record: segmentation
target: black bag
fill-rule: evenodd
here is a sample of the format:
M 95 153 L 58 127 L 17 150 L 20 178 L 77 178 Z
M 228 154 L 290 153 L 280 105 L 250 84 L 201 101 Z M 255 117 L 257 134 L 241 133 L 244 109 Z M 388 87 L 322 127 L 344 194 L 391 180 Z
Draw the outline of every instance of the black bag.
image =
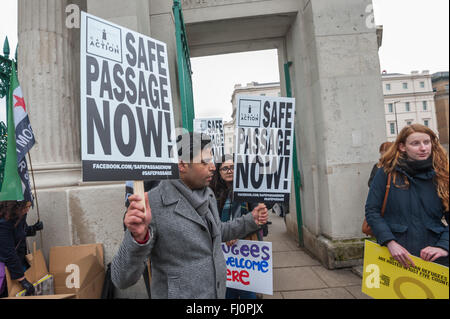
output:
M 111 276 L 111 264 L 110 262 L 107 266 L 107 269 L 105 274 L 105 278 L 102 290 L 101 299 L 114 299 L 114 291 L 115 287 L 112 281 Z
M 261 227 L 263 231 L 263 237 L 267 237 L 268 235 L 268 224 L 270 223 L 265 223 L 267 224 L 262 225 L 262 227 Z

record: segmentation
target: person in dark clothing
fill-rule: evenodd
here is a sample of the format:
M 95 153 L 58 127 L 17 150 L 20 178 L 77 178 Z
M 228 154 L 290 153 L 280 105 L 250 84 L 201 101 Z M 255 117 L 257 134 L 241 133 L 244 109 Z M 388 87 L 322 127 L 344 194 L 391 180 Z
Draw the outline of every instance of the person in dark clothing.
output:
M 36 231 L 43 230 L 43 223 L 39 221 L 32 226 L 28 226 L 26 222 L 26 216 L 31 206 L 31 202 L 27 201 L 5 201 L 0 203 L 0 262 L 4 264 L 8 269 L 11 275 L 11 280 L 18 280 L 24 289 L 27 290 L 26 295 L 34 295 L 34 287 L 25 277 L 24 273 L 29 267 L 25 257 L 27 252 L 26 243 L 26 237 L 31 236 L 36 236 Z M 2 294 L 8 294 L 5 290 Z
M 393 145 L 393 143 L 391 142 L 385 142 L 381 144 L 379 148 L 380 158 L 384 155 L 389 148 L 389 147 Z M 372 181 L 379 168 L 379 162 L 378 162 L 373 166 L 368 182 L 368 186 L 370 187 Z
M 216 164 L 216 169 L 210 186 L 216 196 L 219 215 L 222 222 L 227 222 L 229 221 L 247 214 L 256 207 L 259 205 L 254 203 L 235 202 L 232 200 L 234 171 L 234 163 L 233 156 L 227 154 L 222 156 L 221 162 Z M 237 289 L 227 288 L 226 291 L 226 299 L 256 299 L 256 293 Z M 236 243 L 238 239 L 234 239 L 225 243 L 229 246 L 232 246 Z M 262 240 L 261 232 L 258 230 L 255 235 L 258 240 Z M 245 238 L 253 237 L 252 235 Z
M 378 170 L 371 185 L 365 207 L 367 222 L 371 228 L 379 244 L 388 248 L 392 256 L 405 267 L 415 266 L 409 255 L 417 256 L 427 261 L 439 263 L 448 267 L 449 229 L 447 222 L 449 210 L 449 162 L 446 152 L 440 144 L 435 133 L 425 126 L 420 124 L 414 124 L 405 127 L 398 136 L 394 144 L 379 161 L 382 169 Z M 379 216 L 386 188 L 388 174 L 391 174 L 391 184 L 384 217 Z

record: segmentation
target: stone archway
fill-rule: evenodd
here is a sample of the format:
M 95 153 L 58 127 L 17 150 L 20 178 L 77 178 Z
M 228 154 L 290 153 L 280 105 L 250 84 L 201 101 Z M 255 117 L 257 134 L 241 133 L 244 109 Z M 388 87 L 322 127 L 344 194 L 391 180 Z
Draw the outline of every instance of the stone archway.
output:
M 288 61 L 292 62 L 291 73 L 294 95 L 297 99 L 296 127 L 303 186 L 301 193 L 304 243 L 306 248 L 320 259 L 329 268 L 345 267 L 357 264 L 361 261 L 363 245 L 360 228 L 364 215 L 364 203 L 367 195 L 366 180 L 371 167 L 377 158 L 376 147 L 383 138 L 383 101 L 380 82 L 377 29 L 368 23 L 367 8 L 371 6 L 371 1 L 354 2 L 314 0 L 306 1 L 185 0 L 183 4 L 184 18 L 192 57 L 276 48 L 278 52 L 282 95 L 286 94 L 283 66 Z M 297 223 L 295 211 L 287 217 L 287 229 L 296 237 Z M 295 207 L 295 201 L 291 201 L 291 207 Z

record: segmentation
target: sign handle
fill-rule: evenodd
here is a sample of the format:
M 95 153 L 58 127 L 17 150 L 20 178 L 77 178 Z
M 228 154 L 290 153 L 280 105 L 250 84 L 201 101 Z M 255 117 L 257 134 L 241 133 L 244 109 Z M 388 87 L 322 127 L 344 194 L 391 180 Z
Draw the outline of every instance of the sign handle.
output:
M 134 181 L 134 193 L 135 195 L 139 195 L 142 199 L 141 203 L 143 204 L 144 208 L 144 213 L 146 214 L 145 196 L 144 183 L 143 181 Z

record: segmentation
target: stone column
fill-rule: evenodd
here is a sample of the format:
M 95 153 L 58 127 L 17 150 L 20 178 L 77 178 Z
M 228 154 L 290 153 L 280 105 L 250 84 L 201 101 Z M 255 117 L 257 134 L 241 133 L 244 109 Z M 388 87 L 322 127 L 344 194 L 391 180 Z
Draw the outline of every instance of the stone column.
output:
M 86 0 L 20 0 L 18 8 L 19 24 L 19 79 L 23 89 L 32 127 L 35 134 L 37 143 L 31 151 L 31 155 L 36 185 L 40 218 L 44 223 L 44 229 L 41 235 L 28 239 L 36 242 L 47 258 L 50 247 L 98 243 L 104 244 L 106 263 L 110 261 L 117 250 L 123 230 L 124 198 L 124 183 L 108 185 L 97 183 L 82 183 L 81 176 L 80 119 L 80 29 L 66 27 L 66 19 L 70 14 L 65 11 L 68 4 L 76 4 L 81 11 L 86 11 Z M 34 223 L 37 218 L 37 205 L 28 215 L 28 224 Z
M 361 262 L 363 247 L 361 225 L 364 218 L 364 207 L 368 191 L 367 182 L 372 167 L 379 157 L 377 148 L 385 139 L 385 131 L 383 101 L 376 29 L 367 24 L 368 16 L 367 7 L 371 4 L 370 0 L 329 1 L 325 0 L 307 0 L 287 36 L 288 46 L 288 59 L 293 62 L 291 77 L 295 78 L 294 90 L 298 105 L 296 124 L 298 149 L 300 153 L 300 164 L 303 184 L 302 193 L 303 228 L 305 248 L 314 253 L 329 268 L 352 266 Z M 293 225 L 295 216 L 290 215 L 287 222 Z
M 79 29 L 68 29 L 65 24 L 66 16 L 65 9 L 68 4 L 77 4 L 82 11 L 85 7 L 85 0 L 70 1 L 66 0 L 38 0 L 34 1 L 18 0 L 18 11 L 19 49 L 18 53 L 19 77 L 23 90 L 32 127 L 36 136 L 36 144 L 31 151 L 32 164 L 36 175 L 36 187 L 42 188 L 78 185 L 81 178 L 80 136 L 79 81 Z

